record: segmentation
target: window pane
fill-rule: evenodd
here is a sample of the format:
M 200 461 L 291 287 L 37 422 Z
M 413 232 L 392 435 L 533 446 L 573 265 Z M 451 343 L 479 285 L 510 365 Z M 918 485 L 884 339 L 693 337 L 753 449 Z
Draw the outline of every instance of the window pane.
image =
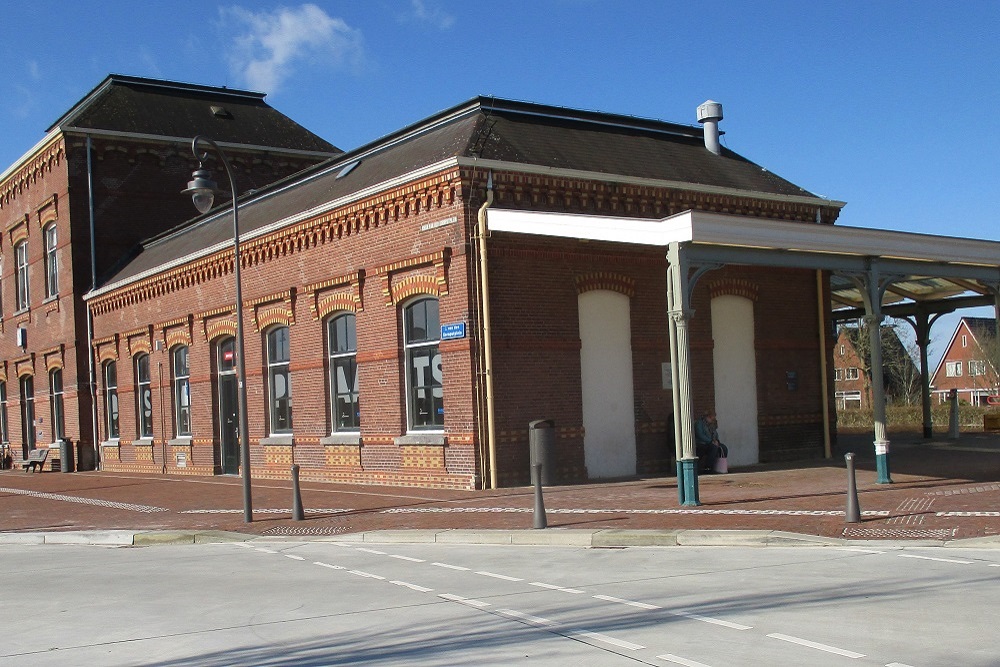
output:
M 289 360 L 289 332 L 287 327 L 279 327 L 267 333 L 269 387 L 271 431 L 275 433 L 292 431 L 291 412 L 291 394 Z
M 172 359 L 174 384 L 173 395 L 173 403 L 175 424 L 174 424 L 176 436 L 191 436 L 191 416 L 189 370 L 188 365 L 189 350 L 187 346 L 178 346 L 173 350 Z
M 444 422 L 441 358 L 437 346 L 430 346 L 411 351 L 410 360 L 410 387 L 412 426 L 416 428 L 423 427 L 443 426 Z
M 117 382 L 116 363 L 110 362 L 105 365 L 105 394 L 106 426 L 108 438 L 119 438 L 119 411 L 117 389 Z

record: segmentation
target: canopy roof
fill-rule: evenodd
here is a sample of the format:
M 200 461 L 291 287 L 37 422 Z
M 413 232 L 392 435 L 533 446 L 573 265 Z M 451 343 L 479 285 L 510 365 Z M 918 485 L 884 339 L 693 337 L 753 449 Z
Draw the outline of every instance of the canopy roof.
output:
M 661 219 L 644 219 L 492 209 L 487 212 L 491 231 L 506 232 L 662 246 L 676 242 L 690 245 L 689 255 L 694 261 L 831 270 L 832 309 L 844 317 L 858 317 L 863 305 L 861 291 L 852 278 L 876 265 L 880 275 L 890 281 L 882 305 L 900 304 L 899 312 L 919 305 L 935 313 L 964 306 L 993 304 L 1000 282 L 1000 242 L 886 230 L 814 224 L 694 211 L 689 211 Z

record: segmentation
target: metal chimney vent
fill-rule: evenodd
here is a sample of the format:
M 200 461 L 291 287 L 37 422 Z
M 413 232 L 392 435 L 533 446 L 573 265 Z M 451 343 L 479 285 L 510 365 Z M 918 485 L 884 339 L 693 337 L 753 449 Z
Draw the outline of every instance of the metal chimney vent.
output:
M 723 110 L 721 104 L 712 100 L 709 100 L 698 106 L 697 111 L 697 120 L 704 125 L 704 139 L 706 148 L 713 153 L 717 155 L 721 154 L 721 146 L 719 140 L 719 135 L 718 122 L 723 119 Z

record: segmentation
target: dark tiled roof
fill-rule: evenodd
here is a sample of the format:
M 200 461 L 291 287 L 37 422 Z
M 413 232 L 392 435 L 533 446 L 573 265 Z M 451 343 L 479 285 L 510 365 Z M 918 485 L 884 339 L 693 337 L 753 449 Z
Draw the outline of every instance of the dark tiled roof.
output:
M 287 217 L 449 158 L 462 157 L 608 174 L 612 177 L 639 177 L 742 190 L 750 194 L 816 196 L 726 149 L 718 156 L 704 148 L 701 128 L 648 120 L 484 98 L 477 98 L 273 185 L 251 197 L 240 208 L 241 236 Z M 197 220 L 145 244 L 141 253 L 109 281 L 118 283 L 232 238 L 232 222 L 224 211 L 219 217 Z M 355 167 L 338 179 L 345 166 L 357 162 Z
M 221 143 L 242 144 L 294 150 L 340 153 L 339 149 L 301 126 L 266 103 L 262 93 L 117 75 L 111 75 L 49 128 L 110 131 L 170 137 L 191 137 L 202 133 Z
M 963 317 L 962 319 L 967 325 L 974 335 L 982 342 L 984 338 L 990 338 L 994 336 L 996 332 L 996 319 L 991 317 Z

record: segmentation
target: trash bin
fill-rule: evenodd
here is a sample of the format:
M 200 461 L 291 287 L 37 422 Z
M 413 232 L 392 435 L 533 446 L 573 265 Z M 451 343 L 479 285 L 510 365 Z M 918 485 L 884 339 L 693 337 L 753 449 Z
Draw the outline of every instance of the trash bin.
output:
M 554 420 L 536 420 L 529 423 L 529 432 L 530 470 L 532 486 L 536 483 L 536 474 L 535 463 L 541 463 L 541 477 L 540 481 L 543 486 L 550 486 L 553 478 L 555 430 L 554 425 Z
M 73 472 L 74 470 L 74 457 L 73 446 L 71 440 L 67 438 L 62 438 L 59 443 L 60 465 L 60 471 L 64 473 Z

